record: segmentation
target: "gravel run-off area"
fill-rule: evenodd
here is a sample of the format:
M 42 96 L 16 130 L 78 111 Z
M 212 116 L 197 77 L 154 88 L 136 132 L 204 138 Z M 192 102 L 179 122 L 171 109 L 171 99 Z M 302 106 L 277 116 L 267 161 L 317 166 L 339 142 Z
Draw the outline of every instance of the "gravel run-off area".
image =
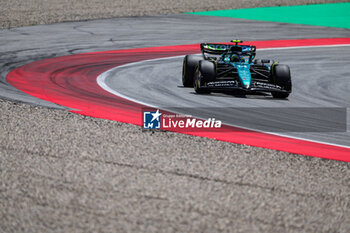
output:
M 200 11 L 246 8 L 273 6 L 300 5 L 305 4 L 330 3 L 341 2 L 348 2 L 348 0 L 255 0 L 170 0 L 154 0 L 150 1 L 130 0 L 76 0 L 72 1 L 66 0 L 0 0 L 0 28 L 5 28 L 18 27 L 27 25 L 48 24 L 66 21 L 72 21 L 131 16 L 140 16 L 164 14 L 172 14 L 176 13 Z

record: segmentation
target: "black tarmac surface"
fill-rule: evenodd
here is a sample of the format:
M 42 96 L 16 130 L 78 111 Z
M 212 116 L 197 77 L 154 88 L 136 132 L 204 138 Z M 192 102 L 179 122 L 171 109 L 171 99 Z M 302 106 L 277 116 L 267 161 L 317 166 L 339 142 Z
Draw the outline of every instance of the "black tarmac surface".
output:
M 291 69 L 293 85 L 293 91 L 287 100 L 277 100 L 267 93 L 246 94 L 237 92 L 225 93 L 212 93 L 208 95 L 197 95 L 192 88 L 183 88 L 181 78 L 183 56 L 170 59 L 161 59 L 128 65 L 124 67 L 116 68 L 106 73 L 104 83 L 116 94 L 120 94 L 138 102 L 144 103 L 161 109 L 165 109 L 184 114 L 188 114 L 205 119 L 212 118 L 222 121 L 226 124 L 284 135 L 350 147 L 350 131 L 346 130 L 350 127 L 350 118 L 346 118 L 349 111 L 350 72 L 343 69 L 350 63 L 350 46 L 333 47 L 306 48 L 257 51 L 257 57 L 279 61 L 282 64 L 288 64 Z

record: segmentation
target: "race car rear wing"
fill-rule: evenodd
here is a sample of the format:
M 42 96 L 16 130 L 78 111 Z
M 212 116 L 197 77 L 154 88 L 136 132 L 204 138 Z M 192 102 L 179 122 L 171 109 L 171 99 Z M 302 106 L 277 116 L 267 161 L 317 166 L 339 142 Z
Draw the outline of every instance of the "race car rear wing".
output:
M 236 45 L 228 44 L 208 43 L 201 43 L 200 45 L 202 53 L 206 53 L 215 55 L 219 55 L 230 51 L 244 54 L 248 55 L 252 55 L 255 56 L 256 51 L 256 47 L 254 46 L 244 45 L 240 45 L 234 44 Z

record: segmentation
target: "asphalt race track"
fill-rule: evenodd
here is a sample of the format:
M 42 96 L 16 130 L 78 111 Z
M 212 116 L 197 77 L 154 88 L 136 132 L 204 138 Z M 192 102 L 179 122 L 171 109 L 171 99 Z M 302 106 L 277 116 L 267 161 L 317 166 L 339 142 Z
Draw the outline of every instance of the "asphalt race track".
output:
M 346 130 L 348 123 L 346 117 L 347 110 L 346 105 L 348 97 L 347 91 L 347 86 L 341 85 L 346 78 L 346 74 L 340 73 L 339 67 L 343 67 L 347 62 L 347 58 L 343 52 L 342 47 L 332 47 L 330 55 L 325 56 L 322 60 L 320 57 L 325 52 L 329 53 L 326 48 L 321 49 L 314 51 L 313 56 L 303 57 L 305 53 L 310 54 L 302 49 L 296 49 L 291 52 L 287 50 L 282 50 L 266 51 L 259 56 L 278 60 L 292 66 L 292 72 L 296 71 L 296 84 L 297 94 L 293 94 L 290 98 L 293 101 L 281 101 L 261 99 L 259 95 L 252 98 L 238 98 L 234 96 L 236 104 L 232 104 L 231 98 L 225 98 L 225 96 L 190 97 L 185 94 L 174 90 L 179 90 L 179 83 L 175 83 L 175 76 L 181 72 L 178 70 L 169 68 L 160 65 L 159 69 L 166 70 L 168 75 L 164 79 L 169 79 L 173 81 L 173 91 L 163 85 L 167 81 L 157 79 L 157 74 L 153 74 L 158 84 L 153 87 L 159 90 L 168 90 L 167 97 L 158 95 L 156 90 L 147 91 L 152 88 L 145 87 L 145 82 L 138 82 L 134 85 L 129 81 L 131 76 L 138 76 L 136 79 L 142 76 L 135 73 L 127 74 L 126 82 L 129 86 L 123 87 L 123 78 L 111 79 L 113 83 L 111 89 L 119 88 L 132 91 L 137 94 L 141 93 L 141 97 L 136 97 L 131 94 L 131 98 L 134 100 L 138 98 L 145 99 L 150 99 L 152 106 L 165 107 L 171 110 L 175 107 L 197 108 L 193 110 L 181 110 L 182 113 L 190 113 L 195 116 L 204 117 L 211 117 L 212 109 L 207 109 L 207 107 L 220 107 L 225 108 L 225 111 L 215 111 L 225 113 L 214 116 L 221 120 L 228 124 L 256 130 L 265 131 L 277 132 L 281 135 L 285 135 L 333 144 L 337 145 L 348 146 L 349 136 Z M 203 24 L 203 17 L 199 16 L 175 16 L 165 19 L 172 25 L 168 25 L 172 32 L 181 31 L 187 31 L 189 27 L 200 28 L 196 32 L 202 34 L 201 27 L 211 31 L 210 25 L 213 25 L 213 29 L 219 25 L 224 28 L 232 27 L 235 38 L 241 38 L 251 40 L 252 36 L 248 37 L 245 28 L 254 29 L 257 31 L 251 34 L 256 34 L 264 28 L 262 35 L 268 34 L 276 37 L 272 39 L 296 38 L 301 37 L 303 30 L 309 32 L 308 35 L 302 35 L 303 38 L 327 37 L 319 27 L 313 27 L 296 25 L 282 24 L 276 26 L 276 23 L 263 23 L 259 22 L 259 26 L 253 21 L 249 21 L 230 19 L 229 20 L 216 17 L 211 17 L 210 23 L 207 19 Z M 5 82 L 4 83 L 5 92 L 2 92 L 5 97 L 52 107 L 57 107 L 55 105 L 36 99 L 17 91 Z M 76 31 L 90 34 L 92 37 L 97 33 L 86 28 L 81 22 L 80 25 L 76 25 L 72 27 Z M 188 104 L 188 100 L 197 99 L 197 104 L 199 100 L 205 98 L 208 105 Z M 282 117 L 275 117 L 276 113 L 266 113 L 272 109 L 266 109 L 270 107 L 278 110 L 286 108 L 288 112 L 283 112 L 277 115 Z M 225 35 L 221 35 L 214 39 L 206 39 L 201 41 L 227 41 L 230 39 Z M 347 35 L 346 30 L 338 29 L 330 29 L 336 31 L 332 34 L 338 37 Z M 163 22 L 161 16 L 157 17 L 146 17 L 145 23 L 148 19 L 151 26 L 157 18 L 159 22 Z M 5 64 L 7 68 L 12 68 L 19 63 L 16 58 Z M 198 20 L 197 25 L 181 24 L 179 21 L 184 20 L 190 17 L 193 24 Z M 315 78 L 311 79 L 310 76 L 317 77 L 323 83 L 328 80 L 324 85 L 318 85 L 322 89 L 313 88 L 318 83 Z M 242 109 L 238 113 L 226 109 L 231 107 L 233 109 L 245 107 L 251 107 L 250 111 Z M 322 87 L 330 88 L 330 84 L 338 84 L 339 88 L 335 87 L 324 94 Z M 317 113 L 311 112 L 307 108 L 330 108 Z M 86 22 L 86 24 L 102 24 L 107 22 L 105 19 L 100 21 Z M 84 53 L 86 50 L 77 47 L 68 51 L 72 54 L 79 50 Z M 30 34 L 21 30 L 27 28 L 22 28 L 15 32 L 23 36 Z M 94 25 L 98 28 L 104 28 L 103 33 L 110 27 L 103 25 Z M 83 66 L 92 69 L 96 66 L 92 62 Z M 114 43 L 119 40 L 112 37 L 107 41 Z M 160 37 L 166 37 L 163 32 L 158 39 L 158 43 L 163 42 Z M 147 85 L 153 85 L 153 81 L 140 78 L 149 83 Z M 256 35 L 255 39 L 266 39 L 266 37 Z M 186 104 L 182 106 L 178 103 L 185 99 Z M 232 121 L 232 115 L 236 115 L 239 120 L 236 120 Z M 180 36 L 170 34 L 165 34 L 173 38 Z M 317 63 L 309 62 L 309 60 L 316 58 Z M 316 120 L 315 115 L 323 116 L 323 118 Z M 168 93 L 178 93 L 175 98 Z M 278 31 L 276 27 L 282 28 L 287 31 Z M 176 100 L 177 106 L 171 105 L 175 103 L 169 99 Z M 257 115 L 266 115 L 263 118 L 255 117 Z M 58 24 L 57 26 L 65 27 L 67 24 Z M 182 42 L 189 43 L 193 41 L 189 39 Z M 131 23 L 135 22 L 139 18 L 133 18 Z M 34 86 L 40 87 L 41 84 L 31 84 Z M 34 58 L 45 57 L 46 56 L 38 55 Z M 290 35 L 295 29 L 295 36 Z M 68 64 L 63 69 L 70 69 Z M 314 70 L 316 73 L 310 73 L 309 70 Z M 129 93 L 123 93 L 124 96 L 129 96 Z M 138 46 L 144 47 L 148 44 L 143 44 Z M 147 60 L 146 56 L 139 60 Z M 338 82 L 330 82 L 335 78 Z M 88 89 L 89 84 L 82 83 L 82 85 L 88 85 L 86 89 Z M 331 96 L 326 95 L 330 93 L 336 93 Z M 176 22 L 176 29 L 172 26 Z M 326 97 L 329 97 L 326 101 L 322 100 Z M 157 102 L 157 98 L 161 98 L 162 100 Z M 99 50 L 104 50 L 108 48 L 104 47 Z M 329 121 L 329 119 L 337 119 L 334 121 Z M 79 110 L 79 106 L 73 108 Z M 157 30 L 163 31 L 161 27 Z M 27 29 L 34 29 L 33 26 Z M 143 30 L 136 30 L 139 33 Z M 123 22 L 123 18 L 118 20 Z M 287 126 L 281 128 L 280 125 Z M 328 158 L 326 155 L 321 157 Z M 273 35 L 277 33 L 282 35 Z M 191 34 L 190 38 L 195 36 Z M 19 50 L 20 53 L 25 50 Z M 77 90 L 81 93 L 83 90 Z M 305 90 L 304 93 L 299 90 Z M 279 109 L 275 107 L 284 107 Z M 60 63 L 65 62 L 63 59 Z M 325 67 L 325 69 L 319 68 L 320 67 Z M 269 118 L 270 122 L 266 123 Z M 130 38 L 134 38 L 132 34 Z M 297 109 L 301 107 L 305 109 Z M 335 107 L 339 109 L 331 109 Z M 313 90 L 310 93 L 309 89 Z M 260 112 L 265 110 L 265 113 Z M 148 27 L 145 25 L 144 29 Z M 118 28 L 117 31 L 122 30 Z M 204 37 L 199 35 L 197 37 Z M 333 66 L 331 62 L 335 63 Z M 61 71 L 54 71 L 56 73 Z M 40 97 L 41 95 L 35 95 Z M 61 103 L 65 107 L 66 105 Z M 321 73 L 325 74 L 319 75 Z M 57 101 L 52 101 L 58 103 Z
M 208 41 L 228 41 L 232 38 L 240 38 L 247 40 L 309 38 L 316 38 L 329 37 L 329 32 L 334 37 L 345 37 L 349 35 L 348 30 L 328 28 L 326 33 L 321 27 L 315 27 L 285 24 L 259 22 L 215 17 L 206 18 L 204 24 L 202 16 L 175 15 L 171 17 L 154 17 L 119 19 L 117 26 L 113 20 L 102 20 L 86 22 L 57 24 L 53 26 L 34 26 L 8 30 L 3 35 L 7 50 L 2 62 L 3 66 L 2 72 L 1 95 L 6 98 L 53 107 L 60 107 L 19 92 L 8 84 L 4 79 L 8 71 L 18 66 L 28 62 L 54 56 L 77 53 L 125 48 L 175 44 L 185 44 Z M 342 80 L 348 75 L 341 68 L 349 62 L 348 47 L 335 47 L 331 48 L 323 48 L 263 51 L 258 52 L 258 56 L 274 59 L 292 66 L 294 90 L 288 101 L 278 101 L 259 96 L 245 98 L 223 95 L 195 96 L 191 90 L 180 88 L 179 78 L 181 59 L 146 63 L 133 69 L 129 67 L 116 78 L 108 80 L 112 88 L 133 99 L 145 99 L 154 106 L 171 108 L 176 107 L 196 108 L 190 113 L 196 116 L 210 117 L 210 108 L 203 116 L 203 107 L 220 107 L 224 108 L 251 107 L 257 108 L 276 107 L 334 107 L 347 108 L 349 96 L 347 91 L 348 85 L 342 85 Z M 323 122 L 316 124 L 313 128 L 304 129 L 312 120 L 301 125 L 295 130 L 296 124 L 291 123 L 287 128 L 277 129 L 272 127 L 273 121 L 266 129 L 251 124 L 263 120 L 251 116 L 257 114 L 246 114 L 239 118 L 252 118 L 247 122 L 234 122 L 230 121 L 233 112 L 228 111 L 222 115 L 218 114 L 216 119 L 222 119 L 225 123 L 265 131 L 277 131 L 283 134 L 298 137 L 324 142 L 349 146 L 349 134 L 345 129 L 349 123 L 343 115 L 339 121 L 332 124 L 321 133 L 315 132 Z M 46 32 L 39 43 L 36 36 L 44 30 Z M 156 30 L 149 30 L 157 21 L 159 26 Z M 135 82 L 128 82 L 130 76 L 134 76 Z M 276 120 L 279 124 L 287 120 L 283 118 Z M 342 124 L 338 129 L 332 130 L 337 123 Z M 59 38 L 69 34 L 70 40 Z M 27 43 L 19 45 L 19 38 Z M 300 119 L 291 119 L 292 122 L 300 122 Z M 151 69 L 152 76 L 147 73 Z M 331 110 L 325 114 L 332 114 Z M 79 45 L 73 42 L 80 41 Z M 331 134 L 327 131 L 336 131 Z M 63 46 L 61 41 L 66 41 Z M 192 27 L 198 30 L 192 31 Z
M 179 76 L 182 70 L 182 57 L 177 57 L 170 59 L 157 59 L 116 68 L 110 71 L 105 79 L 106 85 L 116 92 L 133 100 L 155 107 L 203 118 L 213 117 L 221 120 L 226 124 L 264 131 L 268 131 L 290 136 L 346 146 L 350 147 L 350 132 L 345 130 L 350 127 L 350 119 L 346 119 L 346 108 L 349 108 L 349 96 L 350 82 L 348 83 L 349 73 L 342 68 L 350 64 L 350 47 L 346 46 L 333 47 L 281 49 L 258 50 L 256 57 L 274 59 L 290 66 L 293 74 L 293 91 L 288 100 L 275 100 L 269 95 L 246 95 L 231 93 L 226 94 L 216 93 L 209 95 L 195 95 L 193 88 L 183 88 Z M 330 108 L 321 110 L 315 115 L 323 117 L 319 119 L 306 109 Z M 339 114 L 338 106 L 344 108 L 343 112 Z M 331 121 L 337 119 L 335 123 Z
M 204 42 L 228 41 L 234 38 L 251 41 L 257 40 L 312 38 L 349 37 L 349 31 L 345 29 L 316 27 L 311 26 L 264 22 L 225 18 L 184 15 L 174 15 L 170 16 L 138 17 L 104 20 L 98 20 L 83 22 L 73 22 L 49 25 L 42 25 L 4 30 L 0 33 L 1 45 L 1 71 L 0 96 L 4 98 L 53 107 L 57 106 L 31 97 L 22 93 L 8 85 L 5 78 L 10 70 L 30 62 L 52 57 L 97 51 L 104 51 L 128 48 L 137 48 L 166 45 L 189 44 Z

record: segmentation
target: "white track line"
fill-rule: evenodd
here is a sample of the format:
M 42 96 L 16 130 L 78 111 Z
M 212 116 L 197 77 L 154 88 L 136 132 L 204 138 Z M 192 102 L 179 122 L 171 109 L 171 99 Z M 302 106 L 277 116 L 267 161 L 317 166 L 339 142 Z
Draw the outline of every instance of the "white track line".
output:
M 153 61 L 168 60 L 184 57 L 184 54 L 179 56 L 175 56 L 162 58 L 145 60 L 137 62 L 134 62 L 123 65 L 116 67 L 104 72 L 97 77 L 97 82 L 100 87 L 110 93 L 136 103 L 157 109 L 161 108 L 158 106 L 154 105 L 141 101 L 135 99 L 127 96 L 111 88 L 106 84 L 106 80 L 109 76 L 109 74 L 123 68 L 137 65 Z M 235 125 L 228 125 L 257 132 L 259 132 L 289 138 L 301 140 L 318 143 L 350 149 L 350 146 L 343 145 L 332 143 L 315 140 L 299 137 L 292 136 L 278 133 L 268 132 L 263 131 L 249 128 Z M 311 46 L 289 47 L 281 47 L 271 48 L 257 49 L 261 51 L 264 50 L 276 50 L 291 49 L 316 48 L 339 47 L 350 46 L 350 44 L 340 44 L 338 45 L 327 45 Z M 194 116 L 197 118 L 202 118 L 200 117 Z M 162 108 L 163 110 L 168 110 L 166 109 Z M 186 114 L 185 112 L 180 114 Z

